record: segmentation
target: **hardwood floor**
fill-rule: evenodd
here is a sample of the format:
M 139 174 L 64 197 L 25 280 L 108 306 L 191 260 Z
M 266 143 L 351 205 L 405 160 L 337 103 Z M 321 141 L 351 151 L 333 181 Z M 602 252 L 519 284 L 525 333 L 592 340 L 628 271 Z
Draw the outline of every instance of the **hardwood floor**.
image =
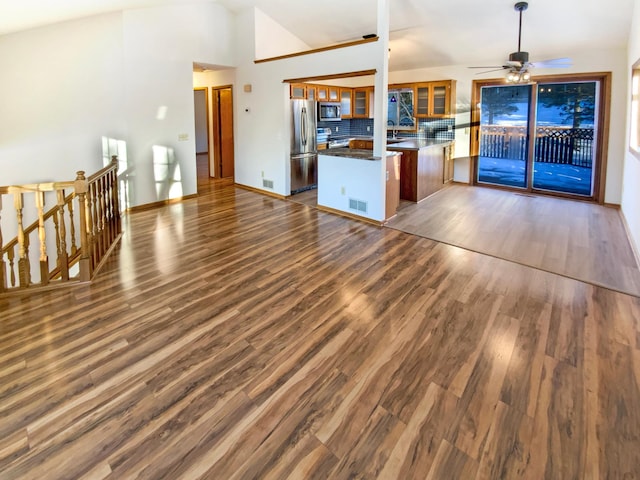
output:
M 640 297 L 640 272 L 626 234 L 620 214 L 616 209 L 589 203 L 543 196 L 523 195 L 488 188 L 452 185 L 417 204 L 404 202 L 395 218 L 388 223 L 389 227 L 519 263 L 634 295 Z
M 393 479 L 640 479 L 640 298 L 388 228 L 377 227 L 218 183 L 206 195 L 125 217 L 123 242 L 92 285 L 0 300 L 0 479 L 198 479 L 316 479 L 368 478 Z

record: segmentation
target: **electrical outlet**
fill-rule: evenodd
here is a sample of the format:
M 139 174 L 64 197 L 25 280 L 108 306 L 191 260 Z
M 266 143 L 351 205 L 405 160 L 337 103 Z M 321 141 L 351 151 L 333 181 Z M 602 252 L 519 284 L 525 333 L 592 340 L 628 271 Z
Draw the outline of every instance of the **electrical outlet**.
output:
M 261 177 L 264 178 L 264 171 L 261 171 Z
M 339 127 L 337 125 L 335 128 L 336 133 L 337 132 L 339 131 Z
M 178 135 L 178 141 L 188 141 L 189 139 L 189 135 L 186 133 L 181 133 L 179 134 Z
M 366 128 L 367 132 L 370 132 L 371 128 L 372 127 L 368 126 Z
M 342 186 L 341 189 L 341 195 L 345 195 L 346 191 L 344 186 Z

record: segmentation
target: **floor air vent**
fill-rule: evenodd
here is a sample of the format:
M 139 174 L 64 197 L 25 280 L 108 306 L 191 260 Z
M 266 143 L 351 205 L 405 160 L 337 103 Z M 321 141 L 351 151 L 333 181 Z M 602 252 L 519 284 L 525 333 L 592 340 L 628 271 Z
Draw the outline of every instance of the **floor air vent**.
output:
M 271 180 L 263 179 L 263 187 L 266 188 L 273 189 L 274 185 L 274 184 L 273 180 Z
M 349 208 L 353 210 L 355 210 L 362 213 L 367 213 L 367 202 L 351 198 L 349 198 Z

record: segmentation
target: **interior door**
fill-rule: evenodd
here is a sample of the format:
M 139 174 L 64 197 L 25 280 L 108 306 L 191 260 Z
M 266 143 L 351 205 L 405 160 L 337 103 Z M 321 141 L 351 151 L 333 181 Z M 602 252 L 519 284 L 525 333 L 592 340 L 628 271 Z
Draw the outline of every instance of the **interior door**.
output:
M 213 87 L 214 147 L 214 152 L 217 174 L 216 176 L 220 178 L 234 177 L 234 144 L 233 121 L 233 95 L 231 86 L 224 87 Z

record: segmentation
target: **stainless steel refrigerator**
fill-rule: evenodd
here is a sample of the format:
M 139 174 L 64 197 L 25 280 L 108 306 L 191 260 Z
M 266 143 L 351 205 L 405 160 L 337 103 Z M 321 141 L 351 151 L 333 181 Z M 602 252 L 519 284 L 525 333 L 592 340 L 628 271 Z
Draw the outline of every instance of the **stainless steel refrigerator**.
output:
M 291 100 L 292 116 L 291 157 L 290 156 L 291 170 L 291 194 L 307 190 L 317 186 L 317 144 L 316 137 L 317 129 L 316 110 L 317 106 L 316 101 L 295 99 L 297 100 Z

